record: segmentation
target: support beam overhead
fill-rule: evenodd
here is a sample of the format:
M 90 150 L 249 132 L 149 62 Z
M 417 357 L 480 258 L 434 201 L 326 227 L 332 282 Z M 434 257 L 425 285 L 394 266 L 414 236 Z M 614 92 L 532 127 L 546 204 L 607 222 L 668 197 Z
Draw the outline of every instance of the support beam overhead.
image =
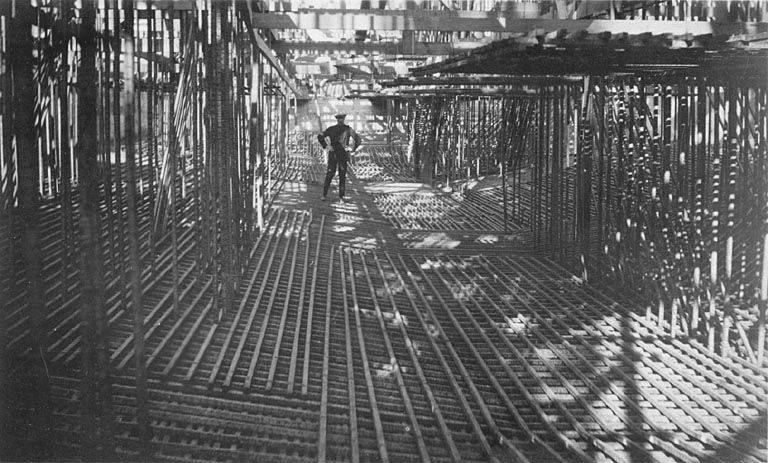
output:
M 401 42 L 352 43 L 348 42 L 307 42 L 303 43 L 291 42 L 274 42 L 272 49 L 277 53 L 295 53 L 299 52 L 316 53 L 351 53 L 361 55 L 375 54 L 421 56 L 442 56 L 471 50 L 488 44 L 478 41 L 461 41 L 452 43 L 440 42 L 415 42 L 412 47 L 407 47 Z
M 459 76 L 455 75 L 435 77 L 437 76 L 415 77 L 399 77 L 395 79 L 382 82 L 382 87 L 401 87 L 434 85 L 452 86 L 459 85 L 532 85 L 555 84 L 566 84 L 579 83 L 583 81 L 583 77 L 577 76 L 496 76 L 477 74 L 479 75 L 465 75 Z
M 318 29 L 341 30 L 440 30 L 444 31 L 459 30 L 498 30 L 502 27 L 497 12 L 453 11 L 401 10 L 306 10 L 298 13 L 254 13 L 254 25 L 261 28 L 284 29 Z
M 273 52 L 263 39 L 259 35 L 255 33 L 251 35 L 251 39 L 263 53 L 271 64 L 276 69 L 280 76 L 294 94 L 299 93 L 292 79 L 286 71 L 281 61 L 275 56 Z
M 252 13 L 252 10 L 249 5 L 243 16 L 252 42 L 258 47 L 267 59 L 277 71 L 282 79 L 288 86 L 295 96 L 299 92 L 293 80 L 287 73 L 283 64 L 275 55 L 273 51 L 262 37 L 254 30 L 255 26 L 252 24 L 248 24 L 250 18 L 247 16 L 251 13 L 251 17 L 257 15 Z
M 316 9 L 285 13 L 253 13 L 253 26 L 257 28 L 272 29 L 372 30 L 469 31 L 485 31 L 515 33 L 527 33 L 539 30 L 548 31 L 564 30 L 570 33 L 585 31 L 594 34 L 609 32 L 613 34 L 670 34 L 677 36 L 752 34 L 768 31 L 768 23 L 716 23 L 701 21 L 596 20 L 571 20 L 528 18 L 524 11 L 506 12 L 451 11 L 405 10 L 322 10 Z

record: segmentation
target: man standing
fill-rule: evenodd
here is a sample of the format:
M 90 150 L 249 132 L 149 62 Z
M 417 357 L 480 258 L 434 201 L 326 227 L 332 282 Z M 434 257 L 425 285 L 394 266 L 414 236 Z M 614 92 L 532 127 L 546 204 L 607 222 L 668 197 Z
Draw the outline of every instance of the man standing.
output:
M 318 135 L 318 139 L 323 149 L 327 148 L 326 137 L 330 138 L 330 149 L 328 152 L 328 166 L 323 188 L 323 201 L 327 200 L 328 189 L 337 169 L 339 173 L 339 195 L 340 201 L 344 201 L 347 164 L 349 157 L 349 153 L 347 147 L 350 137 L 354 138 L 354 146 L 351 153 L 355 153 L 361 142 L 360 137 L 352 128 L 344 123 L 346 114 L 336 114 L 337 124 L 326 129 L 322 134 Z

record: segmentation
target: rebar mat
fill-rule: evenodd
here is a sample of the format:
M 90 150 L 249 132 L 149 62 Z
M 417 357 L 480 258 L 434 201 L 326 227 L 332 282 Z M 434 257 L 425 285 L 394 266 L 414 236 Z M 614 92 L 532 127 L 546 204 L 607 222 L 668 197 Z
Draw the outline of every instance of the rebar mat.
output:
M 549 257 L 526 250 L 526 237 L 499 233 L 493 201 L 476 194 L 462 199 L 428 191 L 368 194 L 369 184 L 354 175 L 349 179 L 347 203 L 320 201 L 320 185 L 298 175 L 283 176 L 283 185 L 248 256 L 244 275 L 231 308 L 215 298 L 214 282 L 198 269 L 195 243 L 188 227 L 179 236 L 179 308 L 173 309 L 174 287 L 169 254 L 160 254 L 156 271 L 144 274 L 144 315 L 153 459 L 172 461 L 655 461 L 765 461 L 768 372 L 709 353 L 698 345 L 658 335 L 655 321 L 640 315 L 640 303 L 585 284 Z M 51 300 L 46 325 L 49 332 L 55 423 L 50 439 L 59 458 L 77 457 L 81 440 L 77 372 L 80 364 L 77 278 L 56 279 L 56 253 L 46 253 L 50 284 L 72 284 L 72 301 Z M 136 459 L 140 445 L 135 421 L 133 327 L 117 277 L 107 275 L 112 291 L 108 311 L 118 458 Z M 13 347 L 25 337 L 23 290 L 6 302 L 5 319 Z M 30 444 L 23 425 L 31 398 L 20 388 L 11 436 L 20 456 Z M 52 230 L 45 245 L 54 249 L 57 235 Z M 23 368 L 12 380 L 25 382 Z M 191 213 L 185 202 L 179 213 Z M 149 226 L 145 207 L 143 229 Z

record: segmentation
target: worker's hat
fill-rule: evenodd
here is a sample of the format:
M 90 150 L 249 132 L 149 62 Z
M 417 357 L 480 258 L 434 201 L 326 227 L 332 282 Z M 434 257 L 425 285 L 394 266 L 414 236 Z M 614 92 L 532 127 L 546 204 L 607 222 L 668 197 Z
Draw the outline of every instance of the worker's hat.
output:
M 340 113 L 341 114 L 337 114 L 336 113 L 335 118 L 340 119 L 344 119 L 346 116 L 346 114 Z

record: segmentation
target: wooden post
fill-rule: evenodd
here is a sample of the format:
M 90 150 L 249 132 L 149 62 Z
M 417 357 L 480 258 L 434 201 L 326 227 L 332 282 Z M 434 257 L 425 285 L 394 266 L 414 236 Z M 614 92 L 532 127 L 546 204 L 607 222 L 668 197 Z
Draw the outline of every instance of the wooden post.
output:
M 0 107 L 0 160 L 0 179 L 8 178 L 4 187 L 0 182 L 0 220 L 5 226 L 5 236 L 0 236 L 0 240 L 5 240 L 5 244 L 0 249 L 0 279 L 9 281 L 14 273 L 13 236 L 14 223 L 12 207 L 14 203 L 13 158 L 11 142 L 10 117 L 12 109 L 10 105 L 4 104 Z M 4 453 L 8 450 L 7 437 L 10 420 L 9 399 L 8 394 L 0 394 L 0 452 Z M 8 390 L 7 380 L 9 376 L 8 363 L 5 355 L 0 355 L 0 390 L 4 391 Z M 7 51 L 6 37 L 8 37 L 7 21 L 0 21 L 0 50 L 5 58 Z M 10 93 L 10 79 L 7 72 L 2 72 L 0 76 L 0 91 L 4 96 Z M 6 346 L 8 341 L 8 329 L 5 322 L 0 327 L 0 345 Z M 1 3 L 0 8 L 0 17 L 9 18 L 10 3 Z M 8 287 L 0 288 L 0 297 L 10 297 L 12 286 L 7 284 Z M 0 62 L 4 68 L 7 64 L 4 57 Z M 5 311 L 0 309 L 0 314 L 5 315 Z
M 762 367 L 764 362 L 766 338 L 766 323 L 768 322 L 766 315 L 768 311 L 768 214 L 762 217 L 763 222 L 762 233 L 763 244 L 761 265 L 759 303 L 758 333 L 756 357 L 758 366 Z M 760 125 L 761 141 L 765 145 L 768 132 L 768 119 L 764 113 L 761 118 Z M 763 182 L 763 194 L 761 199 L 763 205 L 768 204 L 768 189 Z M 768 104 L 768 92 L 764 87 L 762 97 L 762 104 Z
M 760 292 L 758 328 L 757 353 L 757 362 L 758 366 L 762 366 L 765 352 L 766 316 L 766 312 L 768 309 L 768 231 L 766 231 L 763 238 L 762 264 L 761 269 Z
M 156 130 L 157 124 L 156 89 L 157 71 L 156 60 L 151 60 L 148 64 L 148 68 L 147 77 L 148 81 L 147 92 L 148 96 L 147 103 L 147 124 L 148 128 L 147 139 L 149 146 L 148 156 L 150 169 L 149 182 L 150 197 L 149 202 L 149 209 L 154 211 L 156 206 L 157 184 L 157 134 Z M 147 22 L 148 32 L 148 37 L 147 52 L 151 55 L 156 54 L 155 27 L 155 9 L 148 9 L 149 15 Z M 155 238 L 150 234 L 150 244 L 152 251 L 151 255 L 154 257 Z M 156 267 L 153 258 L 152 271 L 154 276 Z
M 29 318 L 31 322 L 34 351 L 45 347 L 41 328 L 44 307 L 42 297 L 43 284 L 41 273 L 42 262 L 39 247 L 38 210 L 40 203 L 40 185 L 38 177 L 39 162 L 36 144 L 34 108 L 35 102 L 35 92 L 32 68 L 34 59 L 31 30 L 35 13 L 27 2 L 19 2 L 16 6 L 9 33 L 11 41 L 10 52 L 11 69 L 13 80 L 13 124 L 12 128 L 16 141 L 16 152 L 18 175 L 18 208 L 24 229 L 22 236 L 22 253 L 26 268 L 26 282 L 29 301 Z
M 386 113 L 387 135 L 387 145 L 390 152 L 392 151 L 393 147 L 393 138 L 392 134 L 393 128 L 393 110 L 394 102 L 392 98 L 388 98 L 386 101 Z
M 200 276 L 204 275 L 213 260 L 211 252 L 212 248 L 212 228 L 214 204 L 212 200 L 212 189 L 210 171 L 211 162 L 210 151 L 210 141 L 207 129 L 210 112 L 210 94 L 209 63 L 210 57 L 209 20 L 209 11 L 202 11 L 198 19 L 199 35 L 200 43 L 198 47 L 200 58 L 197 65 L 198 79 L 197 106 L 198 110 L 197 119 L 198 132 L 201 144 L 200 149 L 201 189 L 201 200 L 199 218 L 201 222 L 200 230 L 204 245 L 200 247 L 203 264 L 200 268 Z
M 588 260 L 590 256 L 590 245 L 591 239 L 590 232 L 591 228 L 590 223 L 591 214 L 592 178 L 593 135 L 591 125 L 592 107 L 592 91 L 590 85 L 590 77 L 586 76 L 584 80 L 578 117 L 580 122 L 576 140 L 576 164 L 577 172 L 576 179 L 577 185 L 575 203 L 577 208 L 576 219 L 578 228 L 577 235 L 580 245 L 580 261 L 582 268 L 582 278 L 586 281 L 588 277 Z
M 136 208 L 136 176 L 135 157 L 136 141 L 134 119 L 134 94 L 135 90 L 134 77 L 134 16 L 132 0 L 125 0 L 125 27 L 123 32 L 124 72 L 124 85 L 123 104 L 125 108 L 125 144 L 127 169 L 126 200 L 127 204 L 128 234 L 130 261 L 131 302 L 133 313 L 134 349 L 137 417 L 141 459 L 150 459 L 149 443 L 150 433 L 147 403 L 146 376 L 146 367 L 144 355 L 144 316 L 142 308 L 141 265 L 139 245 L 139 232 Z
M 709 301 L 709 308 L 706 319 L 707 337 L 707 345 L 709 350 L 713 353 L 715 347 L 716 305 L 715 301 L 717 295 L 719 234 L 720 222 L 720 196 L 721 174 L 721 165 L 720 158 L 722 149 L 721 145 L 720 122 L 720 109 L 719 88 L 715 91 L 717 96 L 716 103 L 716 140 L 715 153 L 712 163 L 712 171 L 713 173 L 711 187 L 712 194 L 711 209 L 711 214 L 712 220 L 710 230 L 711 239 L 710 252 L 710 286 L 708 295 Z
M 504 234 L 508 234 L 508 211 L 507 188 L 507 179 L 506 181 L 507 169 L 508 154 L 506 151 L 506 141 L 508 124 L 506 106 L 512 104 L 508 99 L 504 98 L 501 103 L 501 107 L 500 114 L 502 118 L 500 136 L 498 140 L 499 151 L 501 164 L 500 171 L 502 178 L 503 213 L 503 222 Z
M 726 152 L 729 160 L 727 171 L 728 178 L 724 183 L 724 191 L 727 195 L 728 204 L 725 216 L 725 226 L 726 248 L 724 258 L 725 270 L 721 285 L 724 298 L 723 311 L 723 319 L 721 335 L 721 355 L 727 355 L 730 351 L 730 330 L 736 321 L 733 317 L 733 309 L 730 292 L 732 287 L 733 229 L 734 225 L 733 218 L 735 206 L 735 189 L 738 149 L 737 128 L 739 119 L 737 109 L 737 89 L 732 82 L 727 88 L 728 119 Z
M 64 71 L 59 73 L 59 79 L 55 82 L 58 98 L 56 115 L 57 129 L 57 146 L 56 150 L 59 156 L 60 205 L 61 209 L 62 263 L 60 279 L 62 287 L 61 295 L 66 300 L 69 296 L 69 283 L 72 270 L 74 249 L 73 245 L 74 235 L 72 227 L 73 215 L 71 196 L 72 189 L 70 172 L 71 168 L 70 129 L 69 110 L 70 106 L 69 97 L 69 60 L 68 46 L 63 46 L 60 51 L 59 60 L 59 70 Z M 69 22 L 72 14 L 72 5 L 64 2 L 61 14 L 64 22 Z
M 32 28 L 35 12 L 29 2 L 16 2 L 8 33 L 10 40 L 9 52 L 10 68 L 12 75 L 12 129 L 16 142 L 18 216 L 21 227 L 21 251 L 24 264 L 24 285 L 27 293 L 28 309 L 31 337 L 31 348 L 35 360 L 32 365 L 34 382 L 30 387 L 37 397 L 33 414 L 35 440 L 44 445 L 51 426 L 49 399 L 50 393 L 46 363 L 45 308 L 43 298 L 42 259 L 40 247 L 39 210 L 40 203 L 39 162 L 36 139 L 35 106 L 35 88 L 33 77 L 33 51 Z M 14 207 L 12 201 L 8 207 Z
M 113 66 L 112 84 L 113 88 L 113 108 L 114 142 L 114 168 L 115 178 L 114 182 L 115 190 L 115 199 L 116 229 L 111 230 L 110 234 L 115 236 L 117 244 L 117 257 L 113 263 L 114 272 L 122 277 L 123 288 L 127 288 L 127 279 L 124 267 L 125 263 L 124 251 L 125 247 L 125 236 L 120 231 L 126 222 L 124 215 L 124 205 L 125 196 L 123 189 L 123 167 L 122 154 L 123 142 L 121 136 L 123 129 L 121 113 L 120 77 L 121 73 L 121 44 L 120 40 L 122 33 L 120 19 L 120 10 L 118 0 L 114 0 L 112 4 L 113 18 L 113 29 L 115 49 L 112 62 Z M 109 146 L 110 140 L 107 140 L 107 156 L 109 157 Z
M 201 150 L 203 133 L 200 127 L 200 109 L 202 93 L 201 82 L 201 73 L 199 67 L 199 51 L 200 43 L 203 39 L 200 29 L 201 15 L 198 15 L 189 33 L 195 35 L 192 39 L 194 46 L 194 63 L 191 68 L 193 91 L 191 106 L 192 106 L 192 140 L 191 147 L 193 156 L 194 188 L 195 217 L 194 226 L 196 237 L 202 244 L 204 237 L 203 217 L 204 211 L 202 202 L 203 198 L 203 173 L 204 165 L 202 161 Z M 200 245 L 198 248 L 200 264 L 197 269 L 202 272 L 205 267 L 205 245 Z
M 262 115 L 261 110 L 260 99 L 261 79 L 260 52 L 254 48 L 251 55 L 251 80 L 250 103 L 251 110 L 250 115 L 250 144 L 249 155 L 251 159 L 251 165 L 254 172 L 254 180 L 252 202 L 252 206 L 255 210 L 257 218 L 257 224 L 260 231 L 264 230 L 263 209 L 263 161 L 261 141 L 261 119 Z
M 232 85 L 230 65 L 229 43 L 232 39 L 232 27 L 229 15 L 230 11 L 225 4 L 215 4 L 213 13 L 216 17 L 218 22 L 217 37 L 219 41 L 218 59 L 217 66 L 219 87 L 217 100 L 220 124 L 218 142 L 219 151 L 215 154 L 221 158 L 222 167 L 219 171 L 219 177 L 221 197 L 222 249 L 221 254 L 223 258 L 222 266 L 223 302 L 221 302 L 220 314 L 225 314 L 232 305 L 234 296 L 234 255 L 233 251 L 236 246 L 235 224 L 233 219 L 232 208 L 232 193 L 231 180 L 233 176 L 232 167 L 231 132 L 233 122 L 231 102 L 232 98 Z
M 108 187 L 104 189 L 105 195 L 104 201 L 107 211 L 107 219 L 109 231 L 106 245 L 109 249 L 112 270 L 117 274 L 117 266 L 119 261 L 118 246 L 118 235 L 114 230 L 118 229 L 115 223 L 115 214 L 117 209 L 114 205 L 116 199 L 112 191 L 114 184 L 112 180 L 111 137 L 111 91 L 109 90 L 114 68 L 111 64 L 113 59 L 120 59 L 111 53 L 112 33 L 109 19 L 106 10 L 106 2 L 102 20 L 103 26 L 102 34 L 104 38 L 101 42 L 97 60 L 102 68 L 97 69 L 98 89 L 101 106 L 97 119 L 98 147 L 100 151 L 102 166 L 102 182 Z
M 81 14 L 82 20 L 78 37 L 81 53 L 78 75 L 78 140 L 76 148 L 80 177 L 80 226 L 82 239 L 81 300 L 80 312 L 82 321 L 81 346 L 82 365 L 81 402 L 84 441 L 83 446 L 83 458 L 89 460 L 104 460 L 112 458 L 113 450 L 111 441 L 112 430 L 110 384 L 108 378 L 109 357 L 108 353 L 105 305 L 104 269 L 102 264 L 101 227 L 99 204 L 99 173 L 97 145 L 95 132 L 97 99 L 96 68 L 97 34 L 95 28 L 96 5 L 94 0 L 83 0 Z
M 171 99 L 171 93 L 165 98 L 168 102 L 167 111 L 167 142 L 166 149 L 169 154 L 170 172 L 170 180 L 168 188 L 170 211 L 172 257 L 173 291 L 173 310 L 176 315 L 180 314 L 180 296 L 179 292 L 180 278 L 178 255 L 177 198 L 176 180 L 179 175 L 179 157 L 184 154 L 179 152 L 179 141 L 177 137 L 177 130 L 174 112 L 176 99 L 180 99 L 182 95 L 175 95 L 175 99 Z M 167 15 L 167 25 L 163 43 L 168 47 L 166 56 L 174 57 L 174 15 L 173 4 L 163 15 Z M 168 71 L 168 85 L 172 83 L 175 68 L 172 59 Z M 182 175 L 181 180 L 183 192 L 184 179 Z

